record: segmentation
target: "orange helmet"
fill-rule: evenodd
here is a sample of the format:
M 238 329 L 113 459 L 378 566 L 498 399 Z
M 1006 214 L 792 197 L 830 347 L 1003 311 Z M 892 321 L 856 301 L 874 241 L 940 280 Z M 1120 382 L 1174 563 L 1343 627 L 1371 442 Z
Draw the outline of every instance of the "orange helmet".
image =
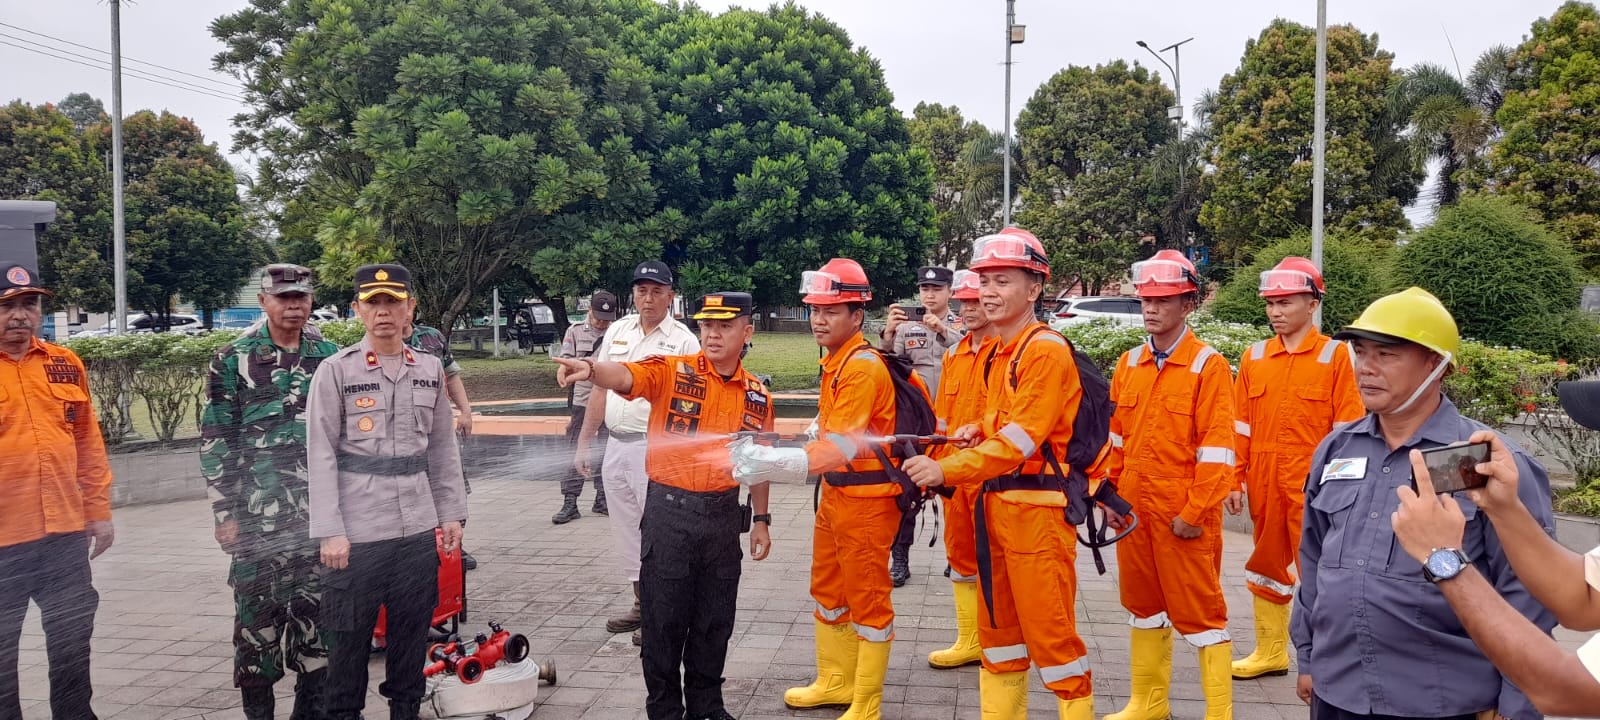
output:
M 974 241 L 971 267 L 973 271 L 1014 267 L 1041 274 L 1048 278 L 1050 273 L 1048 257 L 1039 239 L 1028 231 L 1012 226 L 1004 229 L 998 233 L 981 237 Z
M 1158 252 L 1150 259 L 1132 264 L 1131 277 L 1138 297 L 1160 297 L 1180 295 L 1200 290 L 1200 282 L 1193 264 L 1177 250 L 1166 249 Z
M 1285 258 L 1273 268 L 1261 273 L 1259 291 L 1260 297 L 1281 297 L 1305 293 L 1309 293 L 1318 300 L 1326 293 L 1322 274 L 1310 260 L 1295 255 Z
M 802 303 L 809 305 L 827 305 L 870 301 L 872 297 L 870 284 L 863 268 L 854 260 L 843 258 L 833 258 L 816 271 L 803 272 L 800 291 L 803 296 Z
M 967 269 L 961 269 L 954 272 L 952 283 L 952 299 L 963 301 L 977 300 L 979 296 L 980 285 L 978 273 Z

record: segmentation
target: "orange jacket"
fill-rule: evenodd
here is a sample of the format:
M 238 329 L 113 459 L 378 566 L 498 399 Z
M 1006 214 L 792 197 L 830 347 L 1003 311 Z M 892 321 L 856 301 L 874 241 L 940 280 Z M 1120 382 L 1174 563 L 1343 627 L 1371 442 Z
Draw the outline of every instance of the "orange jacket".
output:
M 895 398 L 889 369 L 873 351 L 864 348 L 868 345 L 859 331 L 836 353 L 830 353 L 820 361 L 823 369 L 819 402 L 818 439 L 806 445 L 810 473 L 815 474 L 882 470 L 882 465 L 870 447 L 861 441 L 863 437 L 892 435 L 895 427 Z M 854 497 L 891 497 L 900 494 L 900 486 L 891 483 L 836 488 L 846 495 Z
M 64 347 L 34 339 L 21 361 L 0 352 L 0 454 L 5 460 L 5 479 L 0 482 L 0 548 L 42 539 L 45 535 L 83 531 L 87 522 L 109 520 L 112 477 L 109 462 L 89 395 L 86 373 L 81 359 Z
M 619 394 L 626 400 L 642 398 L 650 401 L 651 412 L 647 428 L 649 444 L 645 467 L 650 480 L 694 492 L 710 492 L 737 488 L 727 450 L 728 434 L 740 431 L 772 431 L 774 424 L 774 410 L 768 389 L 743 367 L 728 381 L 719 376 L 703 353 L 683 356 L 653 356 L 642 361 L 624 364 L 634 380 L 630 392 Z
M 1107 478 L 1128 490 L 1124 481 L 1136 475 L 1143 484 L 1138 490 L 1122 493 L 1137 506 L 1136 495 L 1159 498 L 1169 511 L 1198 527 L 1204 517 L 1216 511 L 1234 486 L 1235 440 L 1232 377 L 1227 360 L 1187 329 L 1172 354 L 1159 370 L 1146 341 L 1122 355 L 1115 369 L 1109 394 L 1116 408 L 1110 423 L 1111 452 L 1104 465 Z
M 1044 323 L 1035 323 L 1023 329 L 1015 338 L 996 344 L 988 359 L 988 394 L 981 424 L 983 441 L 976 446 L 950 454 L 939 461 L 947 484 L 979 483 L 1020 468 L 1025 473 L 1048 472 L 1038 448 L 1048 443 L 1065 473 L 1070 471 L 1064 460 L 1083 393 L 1072 352 L 1059 334 L 1046 328 L 1034 334 L 1033 330 Z M 1067 499 L 1060 491 L 1012 490 L 1000 494 L 1004 499 L 1032 504 L 1065 507 Z M 1010 383 L 1011 363 L 1018 356 L 1015 390 Z M 976 372 L 984 373 L 983 362 Z
M 1360 398 L 1349 346 L 1313 330 L 1293 351 L 1287 349 L 1280 336 L 1255 343 L 1242 357 L 1234 394 L 1237 417 L 1235 422 L 1237 463 L 1235 488 L 1242 490 L 1253 463 L 1271 477 L 1257 477 L 1255 481 L 1278 480 L 1299 487 L 1306 481 L 1314 449 L 1335 426 L 1362 418 L 1366 412 Z
M 969 334 L 945 352 L 942 360 L 941 381 L 933 406 L 939 423 L 938 433 L 951 433 L 965 425 L 980 422 L 984 414 L 987 397 L 987 385 L 985 375 L 985 361 L 996 345 L 996 341 L 989 337 L 980 338 L 975 345 L 973 336 Z

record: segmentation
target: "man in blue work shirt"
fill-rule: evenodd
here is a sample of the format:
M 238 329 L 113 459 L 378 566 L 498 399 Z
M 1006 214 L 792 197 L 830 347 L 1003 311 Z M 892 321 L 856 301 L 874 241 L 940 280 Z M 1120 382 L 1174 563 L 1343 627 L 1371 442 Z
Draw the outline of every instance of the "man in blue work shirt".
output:
M 1536 720 L 1542 717 L 1520 690 L 1506 681 L 1474 644 L 1448 602 L 1396 538 L 1390 520 L 1399 503 L 1396 488 L 1410 485 L 1410 451 L 1461 442 L 1487 426 L 1463 417 L 1441 391 L 1443 376 L 1452 365 L 1461 340 L 1454 319 L 1435 297 L 1416 287 L 1376 300 L 1354 323 L 1333 337 L 1352 342 L 1359 390 L 1369 415 L 1334 431 L 1318 447 L 1308 479 L 1300 564 L 1302 575 L 1291 630 L 1299 661 L 1298 693 L 1316 720 L 1356 718 L 1493 718 L 1496 713 L 1512 720 Z M 1513 571 L 1494 528 L 1471 502 L 1459 495 L 1458 502 L 1467 521 L 1462 547 L 1454 549 L 1488 579 L 1508 602 L 1547 634 L 1555 626 L 1554 616 L 1530 596 Z M 1546 531 L 1552 524 L 1549 483 L 1544 469 L 1519 447 L 1505 439 L 1519 467 L 1519 497 Z

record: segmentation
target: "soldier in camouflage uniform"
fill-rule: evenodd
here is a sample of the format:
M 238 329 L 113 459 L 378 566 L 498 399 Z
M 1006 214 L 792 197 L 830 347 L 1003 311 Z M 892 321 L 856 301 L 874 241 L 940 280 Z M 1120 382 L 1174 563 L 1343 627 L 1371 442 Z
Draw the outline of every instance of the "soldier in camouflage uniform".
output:
M 269 265 L 258 296 L 267 317 L 266 324 L 225 346 L 210 364 L 207 383 L 207 402 L 201 424 L 202 439 L 201 466 L 213 505 L 217 542 L 233 557 L 229 577 L 236 599 L 234 683 L 240 688 L 246 719 L 268 720 L 274 717 L 274 684 L 290 668 L 297 673 L 292 720 L 322 719 L 322 689 L 328 661 L 327 638 L 318 620 L 321 594 L 318 571 L 320 545 L 309 536 L 309 502 L 306 477 L 305 417 L 306 397 L 317 365 L 338 350 L 334 344 L 303 332 L 312 306 L 311 271 L 298 265 Z
M 464 440 L 472 432 L 472 412 L 461 375 L 463 369 L 453 356 L 446 337 L 438 329 L 413 322 L 406 343 L 409 347 L 435 356 L 441 361 L 446 377 L 446 393 L 456 413 L 454 423 L 456 433 Z M 475 570 L 478 565 L 476 559 L 463 548 L 462 553 L 463 570 Z M 470 496 L 471 490 L 470 481 L 464 478 L 466 491 Z

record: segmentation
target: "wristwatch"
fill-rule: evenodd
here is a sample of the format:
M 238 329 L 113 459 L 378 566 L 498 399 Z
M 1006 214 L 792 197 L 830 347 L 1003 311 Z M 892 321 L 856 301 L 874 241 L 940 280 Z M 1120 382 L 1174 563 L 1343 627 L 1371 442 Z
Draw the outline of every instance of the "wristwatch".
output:
M 768 514 L 755 514 L 752 518 L 752 522 L 758 522 L 766 524 L 770 527 L 772 523 L 772 516 L 769 512 Z
M 1422 566 L 1423 575 L 1429 581 L 1436 584 L 1453 578 L 1460 574 L 1470 562 L 1466 555 L 1456 548 L 1435 548 L 1431 552 Z

